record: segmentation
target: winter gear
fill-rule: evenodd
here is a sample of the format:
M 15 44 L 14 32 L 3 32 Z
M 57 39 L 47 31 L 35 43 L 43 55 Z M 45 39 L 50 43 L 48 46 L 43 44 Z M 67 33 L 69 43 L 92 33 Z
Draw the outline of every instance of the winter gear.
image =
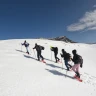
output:
M 49 49 L 52 49 L 50 50 L 54 52 L 54 56 L 56 61 L 56 63 L 60 60 L 57 56 L 58 52 L 58 48 L 56 47 L 52 47 Z
M 78 53 L 77 52 L 75 49 L 71 52 L 74 54 Z
M 29 43 L 26 42 L 26 39 L 22 45 L 24 45 L 26 48 L 26 53 L 30 54 L 29 53 L 28 48 L 29 47 Z
M 78 78 L 79 77 L 80 79 L 80 75 L 78 71 L 76 72 L 75 72 Z
M 62 50 L 62 54 L 60 54 L 62 58 L 63 56 L 64 60 L 70 61 L 71 57 L 72 56 L 63 49 Z
M 40 45 L 37 45 L 37 43 L 35 43 L 35 47 L 32 49 L 36 49 L 37 53 L 37 57 L 39 62 L 40 60 L 40 56 L 42 59 L 43 60 L 44 60 L 43 56 L 41 54 L 41 50 L 42 50 Z
M 84 81 L 77 76 L 74 76 L 75 80 L 76 79 L 80 82 Z
M 68 70 L 72 68 L 72 66 L 67 62 L 69 61 L 65 60 L 65 66 L 67 67 L 67 71 L 70 71 Z
M 80 68 L 81 61 L 79 57 L 81 56 L 79 55 L 78 55 L 76 50 L 73 50 L 72 53 L 73 53 L 73 57 L 72 61 L 74 62 L 74 67 L 73 65 L 72 70 L 76 73 L 79 78 L 80 78 L 79 68 Z
M 41 50 L 42 50 L 46 49 L 44 47 L 39 45 Z
M 70 61 L 71 55 L 68 53 L 63 49 L 62 50 L 62 54 L 60 54 L 62 58 L 63 56 L 65 64 L 65 65 L 68 71 L 70 71 L 68 70 L 72 67 L 68 62 Z
M 26 42 L 26 39 L 22 45 L 25 45 L 23 46 L 28 47 L 29 45 L 30 44 Z
M 76 53 L 73 57 L 72 62 L 73 60 L 74 64 L 78 64 L 79 62 L 81 69 L 83 65 L 83 60 L 81 56 L 77 54 Z

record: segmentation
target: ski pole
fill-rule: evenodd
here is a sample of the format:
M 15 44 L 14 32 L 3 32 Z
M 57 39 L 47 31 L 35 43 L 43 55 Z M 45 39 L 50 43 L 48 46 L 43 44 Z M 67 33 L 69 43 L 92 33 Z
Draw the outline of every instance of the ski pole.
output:
M 36 58 L 36 55 L 34 50 L 33 48 L 34 57 Z
M 52 60 L 52 50 L 51 52 L 51 62 Z
M 21 44 L 21 52 L 22 50 L 22 42 Z
M 32 54 L 31 48 L 29 46 L 29 50 Z
M 62 69 L 63 71 L 63 66 L 62 57 L 61 57 Z

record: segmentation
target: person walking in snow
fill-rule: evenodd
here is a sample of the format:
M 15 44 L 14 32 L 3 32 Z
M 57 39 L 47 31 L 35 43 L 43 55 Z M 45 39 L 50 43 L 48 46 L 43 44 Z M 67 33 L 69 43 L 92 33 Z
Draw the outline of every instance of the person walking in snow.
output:
M 75 50 L 72 50 L 73 55 L 73 59 L 72 60 L 74 63 L 73 67 L 72 65 L 72 69 L 76 74 L 76 76 L 80 78 L 80 74 L 79 70 L 80 66 L 82 69 L 83 60 L 81 56 L 76 53 L 78 52 L 74 49 Z
M 60 59 L 57 57 L 58 53 L 58 48 L 56 47 L 50 47 L 50 50 L 54 52 L 55 62 L 57 63 Z
M 35 42 L 35 47 L 32 49 L 36 49 L 37 53 L 37 57 L 39 62 L 41 57 L 42 59 L 43 62 L 44 60 L 44 58 L 41 54 L 42 51 L 40 50 L 44 50 L 44 47 L 39 45 L 36 43 Z
M 69 62 L 71 59 L 71 55 L 68 53 L 63 49 L 62 50 L 62 54 L 60 54 L 62 58 L 64 58 L 65 65 L 67 69 L 68 72 L 69 70 L 70 69 L 73 67 L 69 64 Z
M 28 48 L 29 47 L 29 43 L 27 42 L 26 41 L 25 39 L 24 43 L 21 44 L 24 45 L 26 49 L 26 53 L 30 54 L 29 53 Z

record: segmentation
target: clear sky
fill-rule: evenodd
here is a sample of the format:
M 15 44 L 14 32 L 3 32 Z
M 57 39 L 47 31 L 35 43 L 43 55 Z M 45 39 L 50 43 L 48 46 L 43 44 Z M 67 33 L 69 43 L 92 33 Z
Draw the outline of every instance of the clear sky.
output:
M 2 0 L 2 1 L 0 0 L 0 39 L 10 39 L 35 38 L 39 38 L 43 37 L 44 38 L 48 38 L 60 36 L 65 36 L 74 41 L 88 43 L 92 42 L 96 42 L 96 0 Z

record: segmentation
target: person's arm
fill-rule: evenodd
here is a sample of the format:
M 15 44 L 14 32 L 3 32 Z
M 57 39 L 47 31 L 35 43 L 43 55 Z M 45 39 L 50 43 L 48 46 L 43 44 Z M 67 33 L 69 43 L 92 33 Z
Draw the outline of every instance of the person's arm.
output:
M 36 45 L 35 47 L 32 49 L 36 49 Z
M 60 52 L 61 57 L 63 57 L 65 56 L 61 53 Z
M 25 43 L 20 43 L 23 45 L 25 45 Z
M 50 49 L 52 51 L 54 51 L 52 46 Z
M 75 62 L 75 56 L 72 57 L 74 58 L 71 58 L 72 61 Z

